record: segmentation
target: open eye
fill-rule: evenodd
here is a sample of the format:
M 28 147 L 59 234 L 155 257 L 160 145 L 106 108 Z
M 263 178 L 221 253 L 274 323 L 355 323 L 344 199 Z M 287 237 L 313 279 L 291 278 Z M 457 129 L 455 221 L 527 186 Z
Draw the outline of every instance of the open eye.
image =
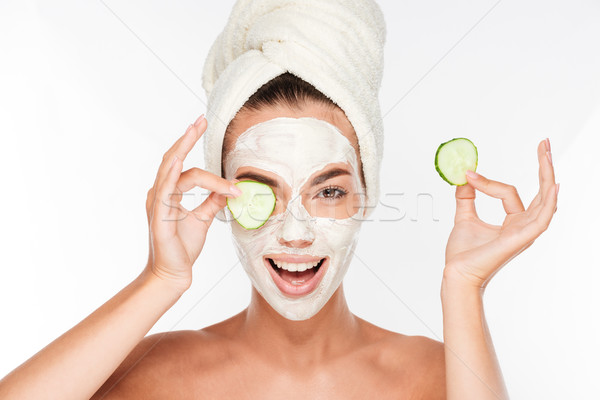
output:
M 328 186 L 320 191 L 317 195 L 317 197 L 322 198 L 326 200 L 336 200 L 342 198 L 347 195 L 347 190 L 346 192 L 343 188 L 336 186 Z

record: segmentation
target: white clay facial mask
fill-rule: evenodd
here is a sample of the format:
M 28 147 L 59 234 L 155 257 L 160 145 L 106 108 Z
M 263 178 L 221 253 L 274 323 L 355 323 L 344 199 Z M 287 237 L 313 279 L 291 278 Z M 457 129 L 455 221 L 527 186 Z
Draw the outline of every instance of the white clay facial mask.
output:
M 344 166 L 350 173 L 347 178 L 355 189 L 361 188 L 356 152 L 349 141 L 338 128 L 322 120 L 311 118 L 276 118 L 256 125 L 247 130 L 237 139 L 235 148 L 227 156 L 224 170 L 226 179 L 233 179 L 241 168 L 258 172 L 267 171 L 277 176 L 291 188 L 291 193 L 281 212 L 270 216 L 266 223 L 256 230 L 246 230 L 233 220 L 230 225 L 237 254 L 254 287 L 279 314 L 290 320 L 304 320 L 312 317 L 324 306 L 341 283 L 351 260 L 358 238 L 364 207 L 364 200 L 360 196 L 360 205 L 344 218 L 339 219 L 310 215 L 303 203 L 303 193 L 309 191 L 314 178 L 336 166 Z M 320 198 L 314 201 L 322 201 L 323 207 L 328 207 L 326 201 Z

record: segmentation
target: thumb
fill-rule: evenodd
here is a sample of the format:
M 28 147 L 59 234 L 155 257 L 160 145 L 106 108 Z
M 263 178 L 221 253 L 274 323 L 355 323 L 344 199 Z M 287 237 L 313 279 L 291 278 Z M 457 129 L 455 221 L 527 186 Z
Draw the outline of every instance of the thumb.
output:
M 462 219 L 469 218 L 477 218 L 477 214 L 474 201 L 476 197 L 476 193 L 475 189 L 471 184 L 467 183 L 467 184 L 456 187 L 455 195 L 456 201 L 456 209 L 455 222 Z
M 210 194 L 199 206 L 192 210 L 192 212 L 195 216 L 197 218 L 206 224 L 207 228 L 210 226 L 215 217 L 218 212 L 226 206 L 226 196 L 220 194 L 216 192 L 211 192 Z

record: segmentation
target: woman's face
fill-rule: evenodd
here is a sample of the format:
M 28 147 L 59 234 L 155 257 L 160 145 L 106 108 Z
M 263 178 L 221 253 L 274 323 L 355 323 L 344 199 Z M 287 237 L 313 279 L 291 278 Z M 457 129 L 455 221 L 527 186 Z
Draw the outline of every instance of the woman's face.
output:
M 248 179 L 263 182 L 272 188 L 276 196 L 275 210 L 267 222 L 257 230 L 247 230 L 232 222 L 232 232 L 238 255 L 255 288 L 274 309 L 287 319 L 300 320 L 310 318 L 322 308 L 341 283 L 352 257 L 364 211 L 364 192 L 361 181 L 361 168 L 354 131 L 341 110 L 331 111 L 313 103 L 300 111 L 287 109 L 269 109 L 238 115 L 227 140 L 232 144 L 224 158 L 225 179 Z

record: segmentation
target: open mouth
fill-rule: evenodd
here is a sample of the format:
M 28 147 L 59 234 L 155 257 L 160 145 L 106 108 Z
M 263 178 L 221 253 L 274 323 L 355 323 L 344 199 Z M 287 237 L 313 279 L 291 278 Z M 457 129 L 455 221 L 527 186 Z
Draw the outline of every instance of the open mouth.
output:
M 271 266 L 282 278 L 295 285 L 299 285 L 315 276 L 325 260 L 325 258 L 323 258 L 314 265 L 311 265 L 314 263 L 284 263 L 280 262 L 276 263 L 273 259 L 267 258 Z
M 283 293 L 291 296 L 308 294 L 317 287 L 326 269 L 328 257 L 322 258 L 318 260 L 303 263 L 299 262 L 285 262 L 271 258 L 265 256 L 265 264 L 267 264 L 274 282 Z

